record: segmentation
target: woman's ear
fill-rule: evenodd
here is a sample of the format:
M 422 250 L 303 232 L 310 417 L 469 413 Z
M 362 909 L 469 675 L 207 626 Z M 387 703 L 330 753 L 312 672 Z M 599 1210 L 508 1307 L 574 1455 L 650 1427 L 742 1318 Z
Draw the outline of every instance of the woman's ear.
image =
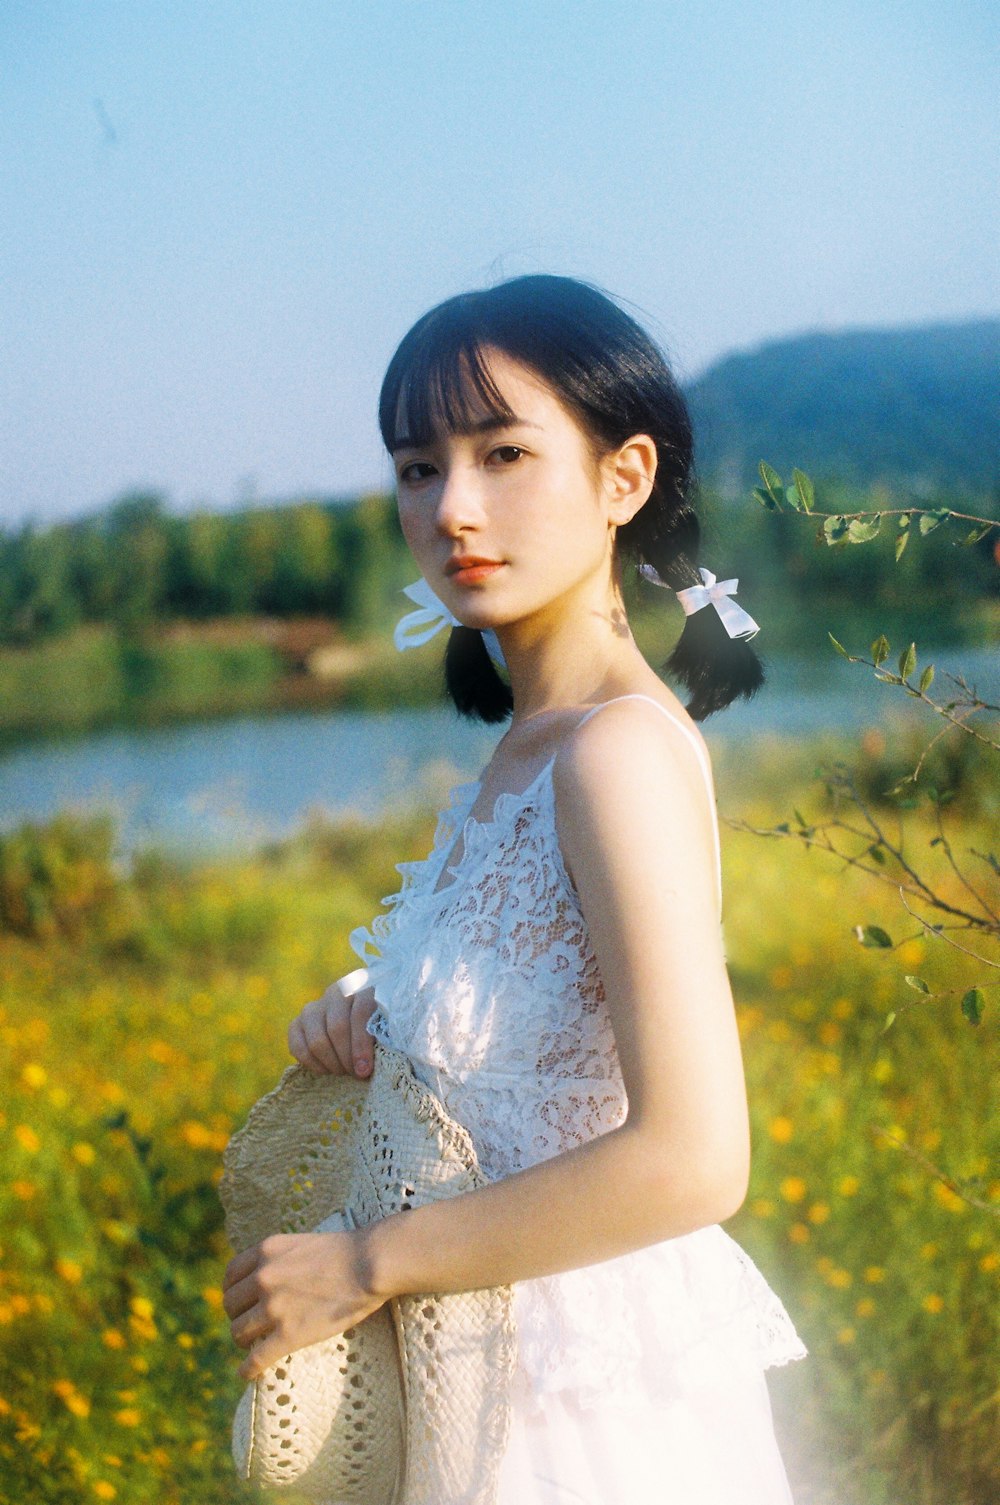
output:
M 645 433 L 633 436 L 619 449 L 604 457 L 603 470 L 609 503 L 609 524 L 615 527 L 624 526 L 634 517 L 649 498 L 654 485 L 658 459 L 655 441 Z

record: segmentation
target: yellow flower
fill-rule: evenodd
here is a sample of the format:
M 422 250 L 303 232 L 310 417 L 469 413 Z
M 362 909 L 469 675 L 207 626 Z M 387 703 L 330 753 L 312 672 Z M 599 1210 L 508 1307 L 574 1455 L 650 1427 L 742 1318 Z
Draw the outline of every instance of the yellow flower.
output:
M 24 1124 L 18 1124 L 14 1131 L 16 1140 L 26 1152 L 34 1153 L 40 1149 L 40 1141 L 38 1135 L 31 1126 Z
M 750 1208 L 751 1215 L 758 1218 L 768 1218 L 774 1215 L 775 1209 L 775 1204 L 772 1200 L 764 1198 L 758 1198 L 753 1201 Z
M 899 961 L 908 966 L 919 965 L 926 957 L 926 947 L 924 941 L 918 938 L 914 938 L 900 945 L 897 955 Z
M 780 1185 L 779 1190 L 783 1199 L 791 1203 L 797 1203 L 803 1200 L 807 1192 L 807 1185 L 801 1177 L 795 1176 L 790 1176 L 783 1179 Z
M 786 1043 L 792 1038 L 792 1032 L 786 1020 L 776 1020 L 769 1025 L 767 1031 L 768 1038 L 775 1043 Z
M 832 1005 L 831 1012 L 835 1018 L 842 1021 L 852 1017 L 854 1010 L 854 1003 L 852 999 L 846 996 L 837 998 Z
M 786 1144 L 792 1139 L 794 1132 L 794 1126 L 792 1120 L 783 1116 L 778 1116 L 772 1120 L 769 1126 L 769 1132 L 772 1139 L 778 1144 Z
M 110 1482 L 103 1480 L 95 1480 L 92 1484 L 92 1488 L 95 1494 L 99 1499 L 106 1500 L 111 1500 L 115 1498 L 117 1493 L 116 1489 Z
M 985 1273 L 989 1273 L 1000 1267 L 1000 1253 L 992 1252 L 983 1256 L 979 1262 L 979 1268 Z
M 885 1268 L 875 1265 L 868 1265 L 863 1272 L 863 1277 L 866 1282 L 870 1284 L 878 1284 L 883 1282 L 885 1278 Z
M 770 985 L 777 990 L 781 990 L 789 988 L 793 980 L 793 971 L 788 965 L 780 965 L 772 969 L 769 975 Z
M 118 1350 L 127 1347 L 127 1341 L 123 1334 L 118 1330 L 114 1328 L 108 1328 L 102 1334 L 102 1341 L 104 1345 L 111 1349 Z
M 123 1463 L 121 1458 L 113 1454 L 107 1453 L 101 1456 L 103 1461 L 113 1467 L 122 1467 Z
M 82 1166 L 90 1166 L 95 1161 L 95 1151 L 93 1145 L 87 1142 L 81 1141 L 73 1145 L 70 1152 L 74 1159 Z
M 217 1309 L 221 1309 L 223 1302 L 223 1294 L 220 1288 L 213 1287 L 202 1288 L 201 1295 L 203 1300 L 210 1306 Z
M 51 1104 L 58 1109 L 64 1108 L 69 1100 L 69 1095 L 66 1089 L 60 1086 L 51 1087 L 48 1095 Z
M 22 1068 L 21 1079 L 29 1088 L 38 1089 L 45 1085 L 47 1078 L 47 1073 L 43 1067 L 36 1063 L 28 1063 Z
M 830 1271 L 827 1278 L 830 1285 L 837 1289 L 846 1289 L 853 1283 L 853 1277 L 849 1271 L 842 1268 L 836 1267 Z
M 856 1338 L 856 1330 L 850 1326 L 845 1326 L 838 1331 L 836 1339 L 839 1345 L 849 1345 L 854 1343 Z
M 60 1278 L 71 1284 L 79 1284 L 83 1278 L 83 1269 L 79 1263 L 70 1259 L 60 1257 L 55 1260 L 55 1269 Z
M 947 1210 L 958 1213 L 966 1211 L 968 1205 L 963 1198 L 950 1187 L 940 1181 L 933 1182 L 932 1193 L 938 1203 Z
M 853 1175 L 845 1175 L 841 1179 L 838 1185 L 838 1190 L 841 1196 L 846 1197 L 855 1196 L 860 1188 L 860 1182 L 859 1178 Z
M 55 1310 L 55 1304 L 53 1300 L 47 1293 L 41 1292 L 37 1292 L 34 1296 L 34 1301 L 36 1309 L 44 1314 L 49 1315 Z
M 136 1316 L 142 1319 L 152 1319 L 155 1309 L 152 1302 L 148 1298 L 141 1296 L 135 1296 L 130 1301 L 130 1309 Z
M 858 1317 L 864 1318 L 873 1315 L 876 1309 L 876 1303 L 870 1298 L 865 1297 L 859 1300 L 856 1305 L 855 1310 Z
M 176 1340 L 179 1346 L 186 1349 L 191 1349 L 194 1345 L 194 1339 L 190 1333 L 182 1332 L 177 1334 Z
M 142 1419 L 141 1414 L 136 1408 L 127 1407 L 119 1410 L 115 1414 L 115 1419 L 120 1425 L 128 1427 L 135 1427 L 139 1425 Z
M 830 1216 L 830 1209 L 827 1203 L 821 1202 L 817 1202 L 810 1206 L 807 1213 L 808 1220 L 815 1225 L 820 1225 L 826 1222 Z
M 69 1379 L 62 1379 L 53 1382 L 52 1387 L 53 1392 L 62 1399 L 67 1408 L 75 1415 L 80 1418 L 88 1418 L 90 1411 L 90 1402 L 78 1392 L 73 1381 Z
M 872 1068 L 871 1073 L 876 1082 L 880 1083 L 885 1083 L 892 1077 L 893 1071 L 893 1065 L 890 1059 L 884 1056 L 880 1056 L 876 1060 Z
M 789 1227 L 788 1234 L 790 1241 L 797 1244 L 803 1244 L 810 1239 L 810 1231 L 806 1224 L 800 1222 L 796 1222 Z
M 28 1201 L 33 1199 L 36 1194 L 37 1188 L 32 1182 L 21 1179 L 11 1182 L 11 1189 L 16 1197 L 23 1201 Z
M 818 1034 L 820 1041 L 824 1046 L 831 1047 L 839 1043 L 842 1037 L 842 1029 L 840 1024 L 832 1020 L 823 1022 L 819 1027 Z
M 938 1254 L 938 1245 L 933 1242 L 927 1242 L 922 1245 L 920 1251 L 921 1257 L 926 1260 L 931 1260 Z
M 924 1310 L 931 1314 L 938 1314 L 943 1310 L 944 1304 L 943 1298 L 938 1293 L 930 1293 L 924 1297 L 921 1304 Z
M 135 1355 L 131 1360 L 132 1367 L 139 1373 L 146 1374 L 149 1370 L 149 1361 L 142 1355 Z

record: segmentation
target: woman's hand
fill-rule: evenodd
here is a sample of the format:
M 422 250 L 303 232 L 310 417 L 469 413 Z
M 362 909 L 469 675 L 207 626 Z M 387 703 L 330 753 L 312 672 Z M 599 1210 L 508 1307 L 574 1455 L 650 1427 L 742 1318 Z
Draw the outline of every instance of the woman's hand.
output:
M 344 1074 L 365 1077 L 371 1073 L 373 1061 L 373 1042 L 365 1027 L 377 1007 L 373 988 L 364 985 L 367 975 L 360 969 L 328 986 L 322 997 L 307 1004 L 289 1026 L 288 1043 L 290 1053 L 312 1074 Z
M 366 1278 L 363 1235 L 346 1231 L 271 1236 L 232 1258 L 223 1278 L 223 1306 L 231 1321 L 232 1338 L 240 1347 L 252 1349 L 237 1371 L 243 1379 L 250 1381 L 291 1352 L 340 1333 L 363 1320 L 382 1305 L 384 1298 L 372 1296 Z

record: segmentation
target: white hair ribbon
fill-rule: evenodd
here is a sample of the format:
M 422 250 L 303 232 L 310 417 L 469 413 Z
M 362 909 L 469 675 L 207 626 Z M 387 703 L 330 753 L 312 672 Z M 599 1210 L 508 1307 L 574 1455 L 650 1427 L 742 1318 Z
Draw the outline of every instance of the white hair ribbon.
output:
M 399 652 L 422 646 L 444 628 L 463 625 L 432 590 L 423 577 L 404 589 L 403 593 L 419 608 L 400 619 L 395 628 L 393 638 L 395 646 Z M 506 664 L 498 639 L 491 629 L 480 632 L 488 654 L 496 668 L 505 668 Z
M 730 638 L 753 638 L 760 630 L 759 626 L 749 614 L 732 599 L 738 587 L 738 579 L 717 581 L 715 575 L 705 567 L 698 567 L 703 584 L 685 588 L 675 592 L 685 614 L 690 615 L 710 604 L 714 606 Z M 640 568 L 640 574 L 651 583 L 666 588 L 670 588 L 660 577 L 653 566 L 644 563 Z

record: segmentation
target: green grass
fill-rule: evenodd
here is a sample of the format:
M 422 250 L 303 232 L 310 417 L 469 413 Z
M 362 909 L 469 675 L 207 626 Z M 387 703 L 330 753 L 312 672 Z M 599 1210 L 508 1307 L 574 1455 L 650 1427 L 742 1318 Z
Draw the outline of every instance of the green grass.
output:
M 392 864 L 425 851 L 432 822 L 425 817 L 379 830 L 312 828 L 293 842 L 247 860 L 188 867 L 148 854 L 123 875 L 109 863 L 107 833 L 98 824 L 23 832 L 0 849 L 0 1147 L 0 1503 L 118 1500 L 131 1505 L 231 1505 L 251 1497 L 235 1479 L 228 1450 L 230 1420 L 241 1387 L 218 1288 L 228 1255 L 216 1190 L 224 1142 L 288 1061 L 284 1035 L 291 1016 L 354 962 L 346 936 L 397 883 Z M 979 1028 L 968 1026 L 952 1003 L 920 1003 L 900 975 L 919 971 L 934 988 L 969 986 L 973 962 L 914 938 L 892 953 L 859 949 L 850 932 L 861 921 L 907 936 L 894 890 L 787 841 L 757 838 L 724 825 L 726 946 L 744 1043 L 755 1147 L 752 1190 L 732 1229 L 785 1300 L 812 1357 L 772 1376 L 772 1395 L 798 1505 L 981 1505 L 1000 1485 L 996 1416 L 997 1221 L 938 1183 L 897 1139 L 996 1206 L 997 1115 L 990 1062 L 998 1034 L 995 992 Z M 768 745 L 755 761 L 757 786 L 745 788 L 738 757 L 717 759 L 720 810 L 765 825 L 816 802 L 810 750 Z M 985 845 L 980 803 L 970 797 L 953 807 L 962 845 Z M 913 851 L 925 848 L 933 829 L 919 813 Z M 884 1032 L 885 1013 L 907 998 L 914 1003 Z

